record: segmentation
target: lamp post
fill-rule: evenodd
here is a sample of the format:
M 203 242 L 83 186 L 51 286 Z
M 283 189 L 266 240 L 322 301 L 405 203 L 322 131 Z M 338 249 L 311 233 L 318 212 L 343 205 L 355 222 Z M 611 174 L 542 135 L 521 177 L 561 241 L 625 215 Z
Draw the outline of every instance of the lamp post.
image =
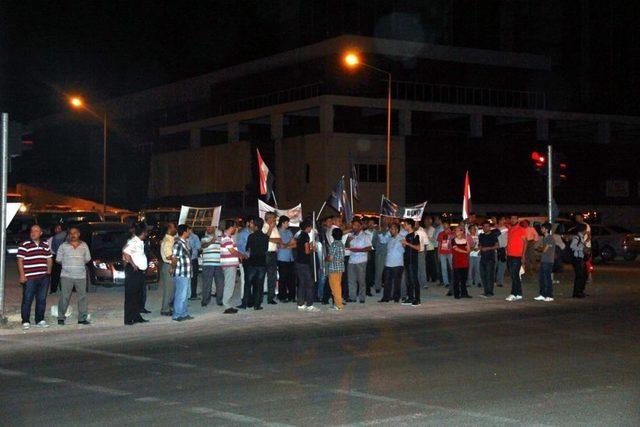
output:
M 352 69 L 359 66 L 363 66 L 386 75 L 388 80 L 387 89 L 387 121 L 386 144 L 386 197 L 390 198 L 391 168 L 390 169 L 391 162 L 391 124 L 392 102 L 392 77 L 391 73 L 387 71 L 363 62 L 357 53 L 353 52 L 347 52 L 343 59 L 346 66 Z
M 86 105 L 82 98 L 75 96 L 69 99 L 69 102 L 72 107 L 76 109 L 83 109 L 87 111 L 95 117 L 103 121 L 103 179 L 102 198 L 103 214 L 106 213 L 107 199 L 107 146 L 108 132 L 107 113 L 105 109 L 102 117 Z

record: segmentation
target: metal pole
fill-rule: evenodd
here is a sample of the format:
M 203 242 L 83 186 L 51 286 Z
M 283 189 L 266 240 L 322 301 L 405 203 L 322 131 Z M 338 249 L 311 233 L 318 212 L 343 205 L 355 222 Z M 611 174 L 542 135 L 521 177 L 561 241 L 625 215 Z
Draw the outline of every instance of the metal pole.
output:
M 318 216 L 319 218 L 326 205 L 326 200 L 321 207 L 318 213 Z
M 391 73 L 388 73 L 388 82 L 387 105 L 387 130 L 386 153 L 386 195 L 388 199 L 390 196 L 391 168 L 391 163 L 390 165 L 391 158 L 390 154 L 391 146 L 391 125 L 392 103 L 392 77 Z
M 315 211 L 313 211 L 312 216 L 312 224 L 314 237 L 313 241 L 314 240 L 313 244 L 315 245 L 318 235 L 318 231 L 316 227 L 316 216 Z M 312 251 L 313 259 L 314 283 L 316 283 L 318 279 L 317 276 L 316 254 L 315 250 L 313 253 Z
M 2 140 L 1 153 L 2 159 L 1 161 L 2 173 L 0 195 L 1 212 L 0 227 L 0 324 L 5 324 L 7 321 L 5 314 L 5 300 L 4 296 L 6 264 L 6 250 L 7 206 L 7 190 L 8 172 L 7 168 L 8 164 L 7 160 L 8 154 L 8 137 L 9 117 L 7 113 L 2 113 Z
M 547 205 L 549 222 L 553 223 L 554 220 L 553 215 L 553 153 L 552 146 L 548 144 L 547 149 L 547 197 L 548 195 Z
M 103 214 L 106 214 L 107 204 L 107 140 L 108 136 L 107 121 L 107 114 L 105 110 L 104 114 L 103 133 L 103 191 L 102 198 L 103 210 Z

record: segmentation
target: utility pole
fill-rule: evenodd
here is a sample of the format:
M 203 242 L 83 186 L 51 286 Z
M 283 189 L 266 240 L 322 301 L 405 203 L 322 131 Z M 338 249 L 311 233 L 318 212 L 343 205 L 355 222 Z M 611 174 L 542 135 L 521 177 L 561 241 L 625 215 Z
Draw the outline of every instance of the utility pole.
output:
M 553 152 L 552 145 L 548 145 L 547 148 L 547 199 L 547 206 L 549 222 L 553 223 L 554 220 L 553 215 Z
M 5 313 L 5 300 L 4 296 L 6 271 L 6 239 L 7 217 L 7 192 L 8 170 L 8 136 L 9 118 L 8 113 L 2 113 L 2 130 L 1 153 L 2 158 L 1 163 L 2 170 L 0 196 L 1 211 L 0 226 L 0 324 L 6 324 L 7 320 Z

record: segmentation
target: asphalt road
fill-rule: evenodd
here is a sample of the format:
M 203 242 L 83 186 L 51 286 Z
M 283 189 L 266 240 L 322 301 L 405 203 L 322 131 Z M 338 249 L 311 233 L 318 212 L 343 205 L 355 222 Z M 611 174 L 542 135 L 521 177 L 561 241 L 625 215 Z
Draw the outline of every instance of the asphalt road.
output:
M 555 303 L 484 301 L 477 298 L 460 303 L 441 297 L 417 309 L 393 307 L 381 310 L 373 303 L 358 308 L 358 315 L 335 321 L 328 312 L 303 314 L 292 310 L 281 316 L 255 313 L 232 319 L 220 315 L 221 323 L 195 319 L 192 324 L 153 323 L 127 328 L 118 326 L 90 329 L 69 329 L 23 334 L 0 334 L 0 418 L 2 425 L 176 425 L 271 425 L 275 426 L 366 425 L 413 426 L 436 425 L 640 425 L 640 268 L 610 267 L 585 301 L 559 297 Z

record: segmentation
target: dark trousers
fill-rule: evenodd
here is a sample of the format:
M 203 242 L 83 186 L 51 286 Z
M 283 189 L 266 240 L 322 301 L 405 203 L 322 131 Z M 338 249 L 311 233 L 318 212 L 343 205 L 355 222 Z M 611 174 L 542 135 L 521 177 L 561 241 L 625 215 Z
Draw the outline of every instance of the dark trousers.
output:
M 437 257 L 436 250 L 431 250 L 425 251 L 426 268 L 427 282 L 437 282 L 438 280 L 437 261 Z
M 296 292 L 296 286 L 294 262 L 290 262 L 278 261 L 277 263 L 279 272 L 278 293 L 279 300 L 284 301 L 284 300 L 291 301 L 295 300 Z
M 147 292 L 147 284 L 143 282 L 140 292 L 140 309 L 142 310 L 146 308 Z
M 484 292 L 485 296 L 493 295 L 494 291 L 494 287 L 496 267 L 495 257 L 481 257 L 480 262 L 480 274 Z
M 312 306 L 314 302 L 314 285 L 311 273 L 311 265 L 296 263 L 295 265 L 298 281 L 298 285 L 297 302 L 298 306 L 306 305 L 307 306 Z
M 397 302 L 400 298 L 401 292 L 401 285 L 404 267 L 402 266 L 395 267 L 385 267 L 383 274 L 384 291 L 383 295 L 383 299 L 388 301 L 392 299 Z
M 54 262 L 52 268 L 52 272 L 50 281 L 51 285 L 51 293 L 55 292 L 59 289 L 60 285 L 60 281 L 61 269 L 62 267 L 60 263 Z
M 278 266 L 277 259 L 277 252 L 267 252 L 266 257 L 266 267 L 267 285 L 268 291 L 267 300 L 272 302 L 275 298 L 275 294 L 277 275 L 277 270 Z
M 49 289 L 50 279 L 48 275 L 40 278 L 27 280 L 27 281 L 23 286 L 23 294 L 21 310 L 22 323 L 30 323 L 30 318 L 31 308 L 34 298 L 36 299 L 35 318 L 36 324 L 44 319 L 46 308 L 46 300 Z
M 554 263 L 550 262 L 541 262 L 540 265 L 539 277 L 540 295 L 545 297 L 553 298 L 553 286 L 552 275 Z
M 586 266 L 584 258 L 574 258 L 573 265 L 575 274 L 574 283 L 573 296 L 576 297 L 584 296 L 584 292 L 586 284 L 587 276 Z
M 453 268 L 453 293 L 455 298 L 460 298 L 468 295 L 468 291 L 466 286 L 468 271 L 468 267 L 463 268 Z
M 222 297 L 224 286 L 224 274 L 221 268 L 217 266 L 204 266 L 202 276 L 202 299 L 201 306 L 207 306 L 211 300 L 212 287 L 215 281 L 216 300 L 218 304 L 222 305 Z
M 248 307 L 252 306 L 257 308 L 261 306 L 263 298 L 263 286 L 266 273 L 266 266 L 256 266 L 244 265 L 244 295 L 242 301 L 242 305 Z
M 141 301 L 142 287 L 144 286 L 145 272 L 140 270 L 135 271 L 128 263 L 125 270 L 125 287 L 124 310 L 124 319 L 125 323 L 129 322 L 133 322 L 140 319 Z
M 366 284 L 366 293 L 369 294 L 371 293 L 371 288 L 375 286 L 375 251 L 370 251 L 366 254 L 368 255 L 366 270 L 366 276 L 365 280 Z
M 191 293 L 190 297 L 194 299 L 197 295 L 198 276 L 199 274 L 199 262 L 198 258 L 191 260 L 192 264 L 192 270 L 193 274 L 191 278 Z
M 348 268 L 347 267 L 342 275 L 341 283 L 343 300 L 345 302 L 349 300 L 348 274 Z M 345 267 L 349 266 L 349 262 L 350 256 L 345 256 L 344 261 L 344 263 Z
M 415 301 L 420 301 L 420 287 L 418 279 L 418 264 L 409 264 L 406 269 L 406 277 L 407 299 L 412 302 Z
M 521 257 L 507 256 L 507 266 L 511 280 L 511 294 L 515 296 L 522 296 L 522 285 L 519 273 L 522 265 L 522 261 Z

